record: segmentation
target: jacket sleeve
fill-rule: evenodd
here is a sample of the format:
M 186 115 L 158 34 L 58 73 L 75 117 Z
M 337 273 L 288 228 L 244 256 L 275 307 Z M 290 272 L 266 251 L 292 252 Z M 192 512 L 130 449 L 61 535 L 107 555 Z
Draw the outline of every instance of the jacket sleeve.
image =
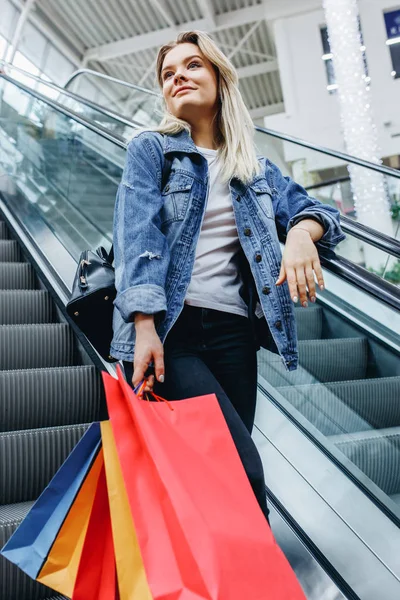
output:
M 340 214 L 337 209 L 329 205 L 322 203 L 318 200 L 309 196 L 306 190 L 289 177 L 284 177 L 277 166 L 267 160 L 266 162 L 267 176 L 276 199 L 274 203 L 275 214 L 275 218 L 278 234 L 280 238 L 285 237 L 289 230 L 303 219 L 313 219 L 319 222 L 324 228 L 324 233 L 322 237 L 316 244 L 317 249 L 323 252 L 332 251 L 337 244 L 346 238 L 340 226 Z
M 160 230 L 162 201 L 161 190 L 163 154 L 145 134 L 140 134 L 129 143 L 125 166 L 117 194 L 114 216 L 114 225 L 113 230 L 115 261 L 115 280 L 117 293 L 115 304 L 125 322 L 133 321 L 135 312 L 154 314 L 166 311 L 165 281 L 169 263 L 169 248 L 165 237 Z

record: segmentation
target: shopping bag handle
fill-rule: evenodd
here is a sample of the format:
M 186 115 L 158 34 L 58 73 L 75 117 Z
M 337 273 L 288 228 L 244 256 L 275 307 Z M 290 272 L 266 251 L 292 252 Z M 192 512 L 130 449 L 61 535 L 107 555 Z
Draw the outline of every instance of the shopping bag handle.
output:
M 174 409 L 169 401 L 159 396 L 153 392 L 145 392 L 146 398 L 149 401 L 148 395 L 152 395 L 156 400 L 158 402 L 163 402 L 167 404 L 171 411 L 174 411 Z M 139 384 L 134 389 L 135 393 L 139 398 L 143 398 L 143 388 L 147 382 L 145 379 Z

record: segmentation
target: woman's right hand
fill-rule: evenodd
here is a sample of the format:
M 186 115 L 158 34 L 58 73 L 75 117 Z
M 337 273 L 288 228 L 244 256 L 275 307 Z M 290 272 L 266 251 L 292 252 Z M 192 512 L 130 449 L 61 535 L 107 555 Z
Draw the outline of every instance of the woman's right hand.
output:
M 153 391 L 155 376 L 159 382 L 164 382 L 164 357 L 163 346 L 155 328 L 153 315 L 137 314 L 135 319 L 136 339 L 133 368 L 134 368 L 132 383 L 135 388 L 138 385 L 146 378 L 146 383 L 143 392 L 149 392 Z M 155 367 L 155 374 L 145 378 L 145 373 L 148 367 L 152 361 Z

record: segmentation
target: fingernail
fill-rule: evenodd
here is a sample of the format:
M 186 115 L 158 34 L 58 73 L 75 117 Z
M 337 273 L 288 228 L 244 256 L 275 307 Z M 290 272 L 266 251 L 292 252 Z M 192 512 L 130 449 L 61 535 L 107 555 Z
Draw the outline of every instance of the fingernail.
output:
M 293 302 L 296 303 L 298 302 L 298 297 L 296 296 L 293 297 Z
M 314 296 L 310 298 L 311 302 L 314 303 L 316 302 L 316 297 Z
M 164 381 L 164 375 L 160 375 L 159 378 L 159 382 L 163 383 Z
M 306 308 L 308 307 L 308 302 L 306 301 L 305 300 L 302 304 L 303 307 Z
M 322 283 L 319 287 L 320 287 L 321 291 L 325 289 L 325 287 Z

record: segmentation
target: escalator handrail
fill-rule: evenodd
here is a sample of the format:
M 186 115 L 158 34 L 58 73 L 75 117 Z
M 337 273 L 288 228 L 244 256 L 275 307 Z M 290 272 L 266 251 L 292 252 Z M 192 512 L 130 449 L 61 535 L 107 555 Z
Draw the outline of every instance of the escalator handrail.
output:
M 355 264 L 342 257 L 338 256 L 334 259 L 321 257 L 321 263 L 329 270 L 335 273 L 393 308 L 400 310 L 400 292 L 396 286 L 386 281 L 382 278 Z M 124 149 L 126 149 L 127 145 L 126 141 L 121 137 L 104 129 L 88 120 L 81 117 L 72 111 L 54 101 L 5 75 L 3 77 L 13 85 L 19 87 L 36 98 L 52 107 L 63 114 L 76 121 Z M 366 234 L 361 231 L 366 227 L 354 222 L 353 227 L 360 230 L 359 238 L 368 243 L 370 243 Z M 376 246 L 385 251 L 387 251 L 382 242 L 382 246 L 378 246 L 379 241 L 377 240 Z
M 385 166 L 361 159 L 351 155 L 315 144 L 287 134 L 281 133 L 271 129 L 258 126 L 254 126 L 256 130 L 266 134 L 307 148 L 345 161 L 386 175 L 395 177 L 400 179 L 400 170 Z M 128 87 L 160 97 L 162 96 L 156 92 L 141 87 L 108 75 L 89 69 L 82 68 L 77 70 L 69 77 L 64 86 L 65 89 L 71 82 L 75 78 L 81 74 L 86 73 L 115 82 Z
M 306 141 L 291 135 L 282 133 L 271 129 L 258 126 L 254 126 L 256 130 L 271 136 L 312 150 L 321 153 L 340 159 L 346 162 L 378 172 L 382 174 L 394 177 L 400 179 L 400 170 L 389 167 L 361 159 L 351 155 Z M 152 95 L 161 98 L 160 94 L 154 91 L 90 69 L 83 68 L 75 71 L 68 79 L 65 84 L 61 89 L 67 91 L 66 88 L 73 79 L 83 73 L 88 73 L 97 77 L 109 80 L 144 93 Z M 119 120 L 126 125 L 137 126 L 134 122 L 126 119 L 121 115 L 110 111 L 112 118 Z M 80 100 L 90 105 L 88 100 L 76 95 Z M 98 108 L 97 104 L 93 103 L 94 107 Z
M 382 174 L 394 177 L 400 179 L 400 170 L 389 167 L 361 159 L 351 155 L 306 141 L 296 137 L 267 128 L 256 126 L 256 130 L 271 136 L 312 150 L 324 154 L 340 159 L 346 162 L 378 172 Z
M 126 149 L 128 145 L 127 141 L 121 136 L 115 133 L 113 133 L 90 120 L 82 117 L 74 111 L 65 107 L 61 104 L 54 100 L 49 98 L 44 95 L 17 81 L 7 75 L 3 74 L 1 76 L 7 81 L 44 103 L 50 106 L 59 112 L 83 125 L 85 127 L 93 131 L 100 136 L 115 144 L 121 148 Z
M 140 86 L 114 77 L 97 71 L 86 68 L 80 68 L 72 73 L 68 78 L 63 87 L 66 89 L 75 78 L 82 74 L 88 74 L 117 83 L 129 88 L 155 96 L 160 97 L 160 94 L 152 90 L 147 89 Z
M 41 78 L 19 68 L 3 60 L 0 60 L 0 64 L 3 64 L 4 68 L 17 71 L 21 73 L 25 76 L 41 84 L 49 87 L 64 95 L 97 111 L 104 115 L 109 117 L 118 122 L 126 126 L 134 128 L 139 126 L 143 126 L 143 124 L 135 121 L 126 119 L 121 115 L 77 94 L 55 84 L 42 79 Z M 0 77 L 4 75 L 0 71 Z M 11 76 L 11 79 L 15 80 Z
M 341 215 L 340 219 L 343 231 L 365 242 L 366 241 L 371 245 L 381 250 L 386 252 L 392 256 L 400 259 L 400 242 L 394 238 L 369 227 L 361 223 L 354 221 L 348 217 Z
M 398 311 L 400 310 L 400 288 L 377 275 L 339 255 L 334 259 L 321 256 L 321 265 L 328 270 L 354 286 L 359 288 L 376 298 L 381 302 Z

